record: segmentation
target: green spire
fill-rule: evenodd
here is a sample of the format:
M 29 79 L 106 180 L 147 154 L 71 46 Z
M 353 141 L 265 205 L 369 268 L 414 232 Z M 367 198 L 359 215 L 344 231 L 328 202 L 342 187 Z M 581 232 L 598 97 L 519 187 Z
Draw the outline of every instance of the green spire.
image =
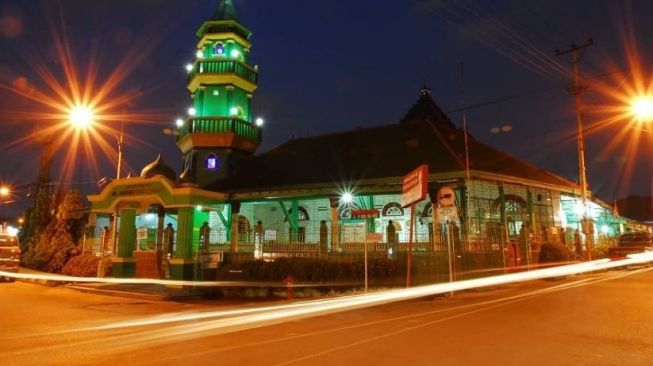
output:
M 220 4 L 216 10 L 212 19 L 216 21 L 228 20 L 232 20 L 237 21 L 236 11 L 232 0 L 221 0 Z

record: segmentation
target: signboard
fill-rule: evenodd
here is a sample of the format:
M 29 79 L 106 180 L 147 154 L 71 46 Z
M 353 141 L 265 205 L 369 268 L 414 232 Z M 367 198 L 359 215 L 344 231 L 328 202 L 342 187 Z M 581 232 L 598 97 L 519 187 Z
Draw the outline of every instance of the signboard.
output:
M 455 202 L 455 193 L 454 191 L 451 187 L 445 186 L 439 189 L 437 193 L 437 198 L 438 204 L 442 207 L 450 207 L 454 206 Z
M 382 242 L 383 240 L 383 234 L 381 233 L 366 233 L 366 242 L 371 243 L 375 243 Z
M 375 209 L 371 209 L 367 210 L 352 210 L 350 214 L 350 218 L 353 219 L 372 219 L 379 218 L 380 216 L 380 211 Z
M 144 228 L 137 228 L 137 235 L 136 239 L 139 240 L 147 240 L 148 238 L 148 228 L 146 227 Z
M 277 232 L 274 230 L 265 230 L 265 232 L 264 236 L 265 240 L 273 241 L 277 240 Z
M 402 199 L 402 207 L 406 207 L 411 205 L 424 199 L 427 195 L 428 173 L 428 165 L 422 165 L 408 174 L 403 178 Z
M 361 222 L 359 223 L 351 223 L 343 224 L 343 234 L 345 243 L 362 243 L 366 241 L 366 222 Z

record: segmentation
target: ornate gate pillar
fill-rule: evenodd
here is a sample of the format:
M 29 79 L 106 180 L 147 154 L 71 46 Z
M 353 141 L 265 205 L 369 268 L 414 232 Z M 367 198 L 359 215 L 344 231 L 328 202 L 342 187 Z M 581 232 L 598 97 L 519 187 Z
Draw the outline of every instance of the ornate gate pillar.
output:
M 172 279 L 181 280 L 190 280 L 194 278 L 194 266 L 192 242 L 193 241 L 194 207 L 183 207 L 178 209 L 177 233 L 177 242 L 173 257 L 170 261 L 170 275 Z
M 133 257 L 133 253 L 135 248 L 136 236 L 135 220 L 136 216 L 136 208 L 121 208 L 119 211 L 120 224 L 118 234 L 118 241 L 117 256 L 112 259 L 112 275 L 116 277 L 133 277 L 135 274 L 135 261 Z

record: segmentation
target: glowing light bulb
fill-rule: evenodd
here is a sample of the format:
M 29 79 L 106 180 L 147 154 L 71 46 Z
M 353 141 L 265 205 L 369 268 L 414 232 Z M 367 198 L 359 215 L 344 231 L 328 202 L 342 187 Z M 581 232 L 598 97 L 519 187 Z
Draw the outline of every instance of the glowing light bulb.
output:
M 195 116 L 197 113 L 196 109 L 192 107 L 188 109 L 188 115 L 193 116 Z
M 178 128 L 180 128 L 184 126 L 184 120 L 180 118 L 176 120 L 175 123 Z
M 631 112 L 635 118 L 641 121 L 649 121 L 653 120 L 653 97 L 647 96 L 642 96 L 644 97 L 639 97 L 634 100 L 631 105 Z
M 69 117 L 69 121 L 75 128 L 80 129 L 84 129 L 88 127 L 93 123 L 94 115 L 93 110 L 86 106 L 77 106 L 70 110 Z

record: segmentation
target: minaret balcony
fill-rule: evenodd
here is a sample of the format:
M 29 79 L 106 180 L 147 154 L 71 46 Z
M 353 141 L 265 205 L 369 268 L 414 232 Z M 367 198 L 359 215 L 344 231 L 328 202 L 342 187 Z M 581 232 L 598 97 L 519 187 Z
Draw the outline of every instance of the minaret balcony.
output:
M 224 77 L 236 76 L 244 80 L 255 87 L 258 81 L 258 73 L 256 69 L 238 60 L 226 59 L 202 59 L 195 62 L 192 69 L 189 72 L 189 89 L 193 89 L 196 85 L 205 84 L 216 84 L 225 82 Z M 207 80 L 198 80 L 203 77 Z
M 186 123 L 180 130 L 179 138 L 182 139 L 189 134 L 231 134 L 251 141 L 257 144 L 261 144 L 262 136 L 261 129 L 247 121 L 238 118 L 206 117 L 195 117 L 188 119 Z

